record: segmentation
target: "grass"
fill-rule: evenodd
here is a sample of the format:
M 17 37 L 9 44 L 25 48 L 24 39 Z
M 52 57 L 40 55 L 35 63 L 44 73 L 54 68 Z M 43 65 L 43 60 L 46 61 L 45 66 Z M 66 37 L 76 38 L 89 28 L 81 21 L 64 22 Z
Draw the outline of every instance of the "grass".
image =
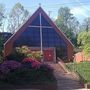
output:
M 75 71 L 79 74 L 80 78 L 83 83 L 87 83 L 90 82 L 90 62 L 82 62 L 80 63 L 67 63 L 66 65 L 70 71 Z

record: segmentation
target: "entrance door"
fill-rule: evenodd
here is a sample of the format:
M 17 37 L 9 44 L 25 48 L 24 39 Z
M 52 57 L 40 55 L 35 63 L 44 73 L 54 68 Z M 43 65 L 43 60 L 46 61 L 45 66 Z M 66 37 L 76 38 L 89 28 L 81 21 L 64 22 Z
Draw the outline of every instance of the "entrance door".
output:
M 54 59 L 54 50 L 52 49 L 45 49 L 47 50 L 43 50 L 44 60 L 45 61 L 49 62 L 47 61 L 53 61 Z

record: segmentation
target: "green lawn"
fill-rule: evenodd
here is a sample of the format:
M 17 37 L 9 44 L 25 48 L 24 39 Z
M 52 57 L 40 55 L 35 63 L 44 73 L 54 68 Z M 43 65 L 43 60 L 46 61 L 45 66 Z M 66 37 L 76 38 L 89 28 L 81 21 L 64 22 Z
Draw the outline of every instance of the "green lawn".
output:
M 80 75 L 81 79 L 84 83 L 90 82 L 90 62 L 83 62 L 79 63 L 69 63 L 65 65 L 67 66 L 69 70 L 74 71 L 75 71 Z

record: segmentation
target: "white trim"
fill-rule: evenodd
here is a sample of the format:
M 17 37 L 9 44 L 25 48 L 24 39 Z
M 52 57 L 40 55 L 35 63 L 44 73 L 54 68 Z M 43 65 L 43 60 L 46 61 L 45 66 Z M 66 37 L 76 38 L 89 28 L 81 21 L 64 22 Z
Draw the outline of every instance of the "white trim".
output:
M 42 22 L 41 13 L 39 13 L 40 21 L 40 41 L 41 53 L 43 55 L 43 49 L 42 36 Z M 42 57 L 41 61 L 43 62 L 43 57 Z
M 45 26 L 27 26 L 29 27 L 40 28 L 40 27 L 45 28 L 51 28 L 53 27 Z
M 54 63 L 56 63 L 56 48 L 55 47 L 53 53 L 54 53 L 53 57 L 54 59 Z

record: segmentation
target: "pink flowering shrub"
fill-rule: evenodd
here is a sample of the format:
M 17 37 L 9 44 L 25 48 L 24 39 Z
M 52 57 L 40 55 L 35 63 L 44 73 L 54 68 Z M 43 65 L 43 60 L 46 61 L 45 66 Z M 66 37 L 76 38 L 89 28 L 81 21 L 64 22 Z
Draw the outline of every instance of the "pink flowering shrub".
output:
M 40 66 L 40 62 L 39 62 L 36 60 L 32 62 L 32 68 L 36 68 Z
M 35 69 L 40 67 L 41 63 L 38 61 L 32 58 L 24 58 L 22 61 L 23 64 L 26 64 L 26 67 L 35 68 Z
M 0 72 L 5 73 L 7 73 L 11 71 L 9 70 L 13 70 L 18 68 L 21 67 L 21 63 L 20 63 L 16 61 L 10 60 L 12 61 L 4 61 L 0 66 Z
M 20 85 L 18 84 L 22 84 L 26 83 L 25 84 L 30 82 L 30 83 L 39 81 L 41 82 L 49 80 L 52 81 L 54 78 L 53 74 L 53 70 L 49 65 L 43 64 L 36 60 L 32 58 L 24 58 L 21 63 L 20 63 L 16 61 L 11 61 L 13 60 L 9 61 L 4 61 L 0 66 L 0 80 L 3 81 L 14 84 L 15 86 L 15 84 Z
M 24 62 L 31 62 L 35 60 L 32 58 L 25 58 L 21 61 Z

